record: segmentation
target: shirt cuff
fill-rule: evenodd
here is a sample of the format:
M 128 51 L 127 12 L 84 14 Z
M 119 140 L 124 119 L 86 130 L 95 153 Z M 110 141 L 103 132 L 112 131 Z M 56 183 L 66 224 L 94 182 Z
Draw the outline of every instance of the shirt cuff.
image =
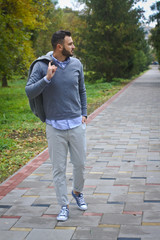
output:
M 48 83 L 52 82 L 51 81 L 47 79 L 46 75 L 44 78 L 44 80 Z

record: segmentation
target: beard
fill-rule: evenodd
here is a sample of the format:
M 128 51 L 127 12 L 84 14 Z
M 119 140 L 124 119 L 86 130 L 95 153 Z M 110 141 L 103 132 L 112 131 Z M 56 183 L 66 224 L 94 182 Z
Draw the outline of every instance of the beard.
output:
M 66 49 L 63 45 L 63 51 L 62 52 L 63 56 L 67 57 L 65 58 L 71 57 L 74 55 L 67 50 Z

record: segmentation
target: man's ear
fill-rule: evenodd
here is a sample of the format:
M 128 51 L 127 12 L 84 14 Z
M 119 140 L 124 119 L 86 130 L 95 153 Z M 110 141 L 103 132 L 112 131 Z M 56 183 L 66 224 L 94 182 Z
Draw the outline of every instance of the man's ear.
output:
M 62 49 L 63 51 L 63 45 L 59 44 L 57 44 L 57 49 L 61 51 Z

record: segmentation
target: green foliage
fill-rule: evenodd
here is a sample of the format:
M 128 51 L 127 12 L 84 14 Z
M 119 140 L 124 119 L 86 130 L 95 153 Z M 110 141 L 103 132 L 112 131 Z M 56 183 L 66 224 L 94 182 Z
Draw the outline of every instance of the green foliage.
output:
M 135 1 L 123 0 L 98 0 L 100 1 L 92 0 L 80 0 L 87 5 L 85 15 L 81 16 L 86 19 L 87 25 L 82 34 L 84 41 L 79 47 L 80 51 L 78 53 L 83 61 L 87 71 L 95 72 L 103 78 L 105 77 L 107 81 L 112 81 L 112 78 L 117 77 L 127 78 L 139 72 L 147 66 L 148 62 L 146 59 L 148 55 L 146 55 L 146 48 L 147 44 L 144 38 L 145 38 L 144 32 L 140 25 L 139 21 L 141 17 L 141 10 L 133 8 Z M 144 62 L 143 62 L 141 57 L 139 51 L 143 52 L 146 57 L 143 57 Z M 86 49 L 82 53 L 81 49 Z M 137 58 L 140 57 L 141 59 Z
M 122 83 L 127 81 L 127 79 L 119 78 L 113 78 L 112 81 L 112 85 L 117 85 L 122 84 Z
M 9 0 L 0 0 L 0 23 L 1 21 L 0 30 L 1 34 L 0 39 L 0 46 L 4 46 L 0 48 L 0 74 L 3 86 L 7 85 L 7 81 L 17 69 L 25 73 L 34 57 L 34 53 L 32 48 L 32 44 L 31 39 L 33 29 L 46 29 L 46 25 L 47 19 L 44 14 L 48 9 L 51 3 L 51 0 L 25 0 L 21 1 Z
M 21 76 L 17 76 L 9 82 L 11 87 L 7 88 L 0 88 L 0 98 L 2 99 L 0 102 L 0 157 L 1 161 L 0 166 L 0 181 L 4 180 L 7 177 L 12 174 L 21 167 L 28 162 L 31 158 L 39 153 L 47 147 L 47 144 L 45 136 L 45 125 L 43 124 L 34 116 L 29 107 L 28 100 L 26 96 L 24 88 L 26 83 L 26 79 L 22 80 Z
M 152 34 L 150 38 L 150 42 L 154 48 L 156 52 L 156 57 L 157 55 L 158 62 L 160 62 L 160 1 L 159 1 L 155 3 L 154 3 L 151 8 L 154 12 L 156 9 L 156 13 L 154 13 L 154 14 L 150 16 L 151 21 L 152 21 L 156 20 L 157 22 L 157 23 L 154 29 L 151 30 L 151 34 Z
M 32 37 L 34 50 L 37 57 L 43 55 L 48 52 L 52 50 L 51 42 L 51 38 L 53 33 L 60 29 L 65 29 L 69 30 L 72 34 L 72 35 L 76 48 L 81 45 L 81 43 L 83 40 L 81 36 L 81 33 L 86 26 L 85 20 L 84 22 L 79 16 L 79 12 L 73 10 L 69 8 L 64 9 L 56 8 L 52 5 L 47 14 L 48 21 L 46 30 L 37 31 L 37 30 L 33 31 L 33 35 Z M 81 49 L 82 52 L 85 49 Z
M 150 21 L 155 21 L 156 20 L 157 21 L 157 25 L 160 25 L 160 1 L 156 1 L 156 2 L 152 4 L 151 9 L 154 13 L 150 16 Z
M 80 12 L 67 8 L 65 9 L 55 8 L 57 1 L 47 0 L 24 0 L 20 1 L 8 0 L 0 0 L 0 19 L 1 23 L 0 28 L 1 33 L 0 40 L 0 54 L 0 75 L 3 82 L 3 86 L 7 86 L 7 82 L 15 72 L 26 76 L 31 62 L 37 57 L 42 55 L 53 49 L 50 42 L 52 33 L 60 29 L 65 29 L 70 30 L 76 47 L 75 52 L 76 56 L 80 58 L 84 65 L 84 69 L 88 72 L 86 77 L 87 81 L 94 82 L 101 78 L 104 81 L 112 81 L 112 78 L 118 77 L 127 78 L 143 70 L 149 63 L 149 51 L 148 46 L 144 38 L 144 32 L 140 27 L 139 20 L 141 16 L 141 10 L 132 9 L 135 1 L 131 0 L 101 0 L 97 1 L 93 0 L 82 0 L 79 2 L 85 2 L 87 7 L 84 11 Z
M 55 7 L 52 3 L 50 7 L 47 12 L 46 10 L 45 16 L 48 20 L 46 23 L 46 29 L 40 29 L 42 30 L 36 29 L 32 32 L 32 38 L 33 46 L 35 53 L 36 57 L 42 56 L 43 55 L 52 50 L 51 41 L 52 34 L 58 30 L 61 29 L 62 21 L 62 10 L 60 9 L 55 9 Z
M 92 71 L 86 71 L 88 72 L 84 72 L 85 80 L 88 82 L 93 83 L 98 81 L 105 82 L 105 77 L 103 77 L 100 75 L 99 74 L 99 73 Z
M 150 40 L 152 45 L 153 45 L 154 49 L 155 49 L 158 62 L 160 62 L 160 27 L 156 26 L 155 28 L 151 30 L 152 35 L 151 36 Z

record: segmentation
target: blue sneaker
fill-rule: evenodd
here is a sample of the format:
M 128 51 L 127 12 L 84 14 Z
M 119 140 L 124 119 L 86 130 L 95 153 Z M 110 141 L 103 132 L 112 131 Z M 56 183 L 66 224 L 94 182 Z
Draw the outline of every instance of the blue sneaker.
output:
M 87 204 L 86 204 L 82 193 L 81 192 L 78 196 L 75 194 L 74 193 L 72 190 L 72 196 L 74 197 L 79 208 L 79 209 L 84 211 L 87 210 Z
M 69 217 L 69 210 L 67 206 L 62 206 L 62 207 L 59 214 L 58 213 L 57 220 L 60 221 L 66 221 Z

